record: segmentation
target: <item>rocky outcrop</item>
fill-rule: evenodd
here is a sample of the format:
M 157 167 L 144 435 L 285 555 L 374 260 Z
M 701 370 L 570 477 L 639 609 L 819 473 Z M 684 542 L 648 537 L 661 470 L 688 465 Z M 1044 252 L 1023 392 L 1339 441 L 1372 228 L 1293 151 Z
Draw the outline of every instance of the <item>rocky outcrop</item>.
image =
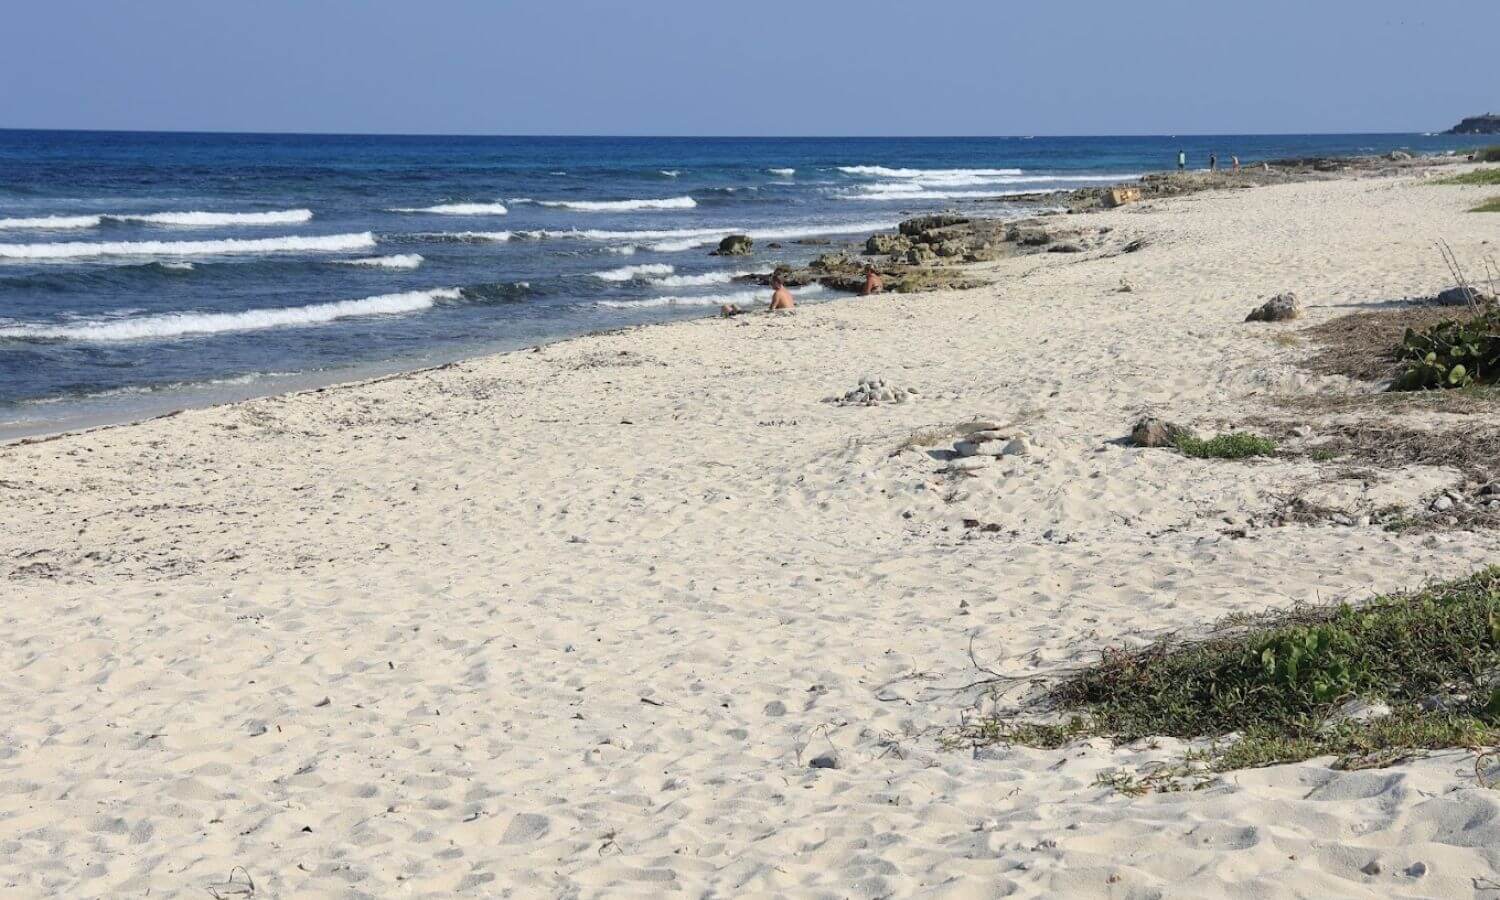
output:
M 733 234 L 722 239 L 717 248 L 711 255 L 724 256 L 743 256 L 751 254 L 753 247 L 753 241 L 749 236 L 741 234 Z
M 1189 429 L 1172 422 L 1155 417 L 1147 417 L 1140 420 L 1133 426 L 1129 440 L 1134 446 L 1148 448 L 1157 448 L 1174 446 L 1180 439 L 1191 437 L 1192 433 Z
M 961 216 L 945 214 L 936 214 L 914 218 L 901 222 L 898 227 L 901 234 L 914 237 L 931 230 L 946 228 L 953 226 L 970 224 L 972 220 Z
M 1299 300 L 1294 293 L 1288 292 L 1274 297 L 1252 311 L 1246 318 L 1245 322 L 1274 322 L 1287 321 L 1299 318 L 1303 315 L 1303 308 Z
M 911 248 L 911 242 L 909 238 L 903 235 L 894 235 L 874 234 L 866 241 L 865 250 L 866 255 L 888 255 L 904 253 Z
M 1487 113 L 1483 115 L 1466 118 L 1445 133 L 1456 135 L 1485 135 L 1500 134 L 1500 115 L 1492 113 Z

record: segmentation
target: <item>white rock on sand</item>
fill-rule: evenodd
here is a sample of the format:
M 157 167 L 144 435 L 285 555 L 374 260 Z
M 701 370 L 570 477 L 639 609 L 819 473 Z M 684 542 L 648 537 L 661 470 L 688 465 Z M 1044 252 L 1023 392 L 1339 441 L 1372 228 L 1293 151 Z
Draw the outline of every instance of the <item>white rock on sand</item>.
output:
M 1331 383 L 1292 368 L 1294 353 L 1241 323 L 1246 298 L 1294 289 L 1317 300 L 1313 321 L 1389 296 L 1429 296 L 1448 283 L 1433 237 L 1476 259 L 1494 226 L 1464 211 L 1482 191 L 1407 187 L 1415 179 L 1319 182 L 1201 196 L 1096 217 L 1151 238 L 1146 251 L 1106 259 L 1059 255 L 995 262 L 996 288 L 832 303 L 731 328 L 711 319 L 609 334 L 421 373 L 0 449 L 3 711 L 0 715 L 0 882 L 6 895 L 200 897 L 242 865 L 265 897 L 632 896 L 1465 897 L 1500 864 L 1500 795 L 1479 787 L 1461 751 L 1373 771 L 1334 772 L 1322 761 L 1232 773 L 1195 792 L 1127 797 L 1095 784 L 1098 773 L 1180 757 L 1181 744 L 1116 749 L 1096 740 L 1059 751 L 993 747 L 970 753 L 941 748 L 936 736 L 978 703 L 968 649 L 995 671 L 1040 674 L 1093 659 L 1095 649 L 1269 605 L 1369 595 L 1495 559 L 1494 532 L 1429 543 L 1370 529 L 1304 527 L 1224 538 L 1221 518 L 1262 518 L 1308 464 L 1273 460 L 1250 467 L 1113 444 L 1144 407 L 1181 422 L 1252 415 L 1270 395 Z M 1046 449 L 1002 481 L 945 479 L 922 448 L 892 454 L 909 432 L 984 415 L 1027 413 L 1047 435 Z M 819 401 L 819 385 L 854 383 L 866 366 L 919 380 L 924 399 L 858 417 Z M 622 351 L 650 355 L 650 369 L 583 364 Z M 957 516 L 1004 526 L 962 541 Z

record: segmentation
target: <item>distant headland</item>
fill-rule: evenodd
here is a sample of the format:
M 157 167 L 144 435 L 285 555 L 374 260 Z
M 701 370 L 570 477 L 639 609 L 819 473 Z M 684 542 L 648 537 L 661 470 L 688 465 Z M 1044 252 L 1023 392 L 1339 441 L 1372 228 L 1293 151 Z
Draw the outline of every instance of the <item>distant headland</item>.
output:
M 1500 114 L 1487 113 L 1483 115 L 1470 117 L 1464 119 L 1446 133 L 1451 134 L 1500 134 Z

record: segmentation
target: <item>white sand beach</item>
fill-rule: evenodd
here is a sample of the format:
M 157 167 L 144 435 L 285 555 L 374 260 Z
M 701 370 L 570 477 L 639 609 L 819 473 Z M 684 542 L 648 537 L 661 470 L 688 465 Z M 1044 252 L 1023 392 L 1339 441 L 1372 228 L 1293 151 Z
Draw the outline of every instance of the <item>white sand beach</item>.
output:
M 1095 739 L 1058 750 L 951 747 L 952 728 L 989 709 L 979 668 L 1039 679 L 1172 630 L 1205 627 L 1225 614 L 1416 586 L 1500 559 L 1500 531 L 1401 534 L 1373 525 L 1262 525 L 1285 497 L 1327 475 L 1307 459 L 1230 462 L 1125 446 L 1120 440 L 1147 411 L 1214 433 L 1267 413 L 1282 396 L 1371 389 L 1297 366 L 1308 349 L 1283 336 L 1342 314 L 1450 286 L 1435 239 L 1472 262 L 1500 250 L 1500 217 L 1464 213 L 1489 192 L 1384 176 L 1203 193 L 1079 217 L 1147 243 L 1136 253 L 1035 254 L 981 265 L 995 284 L 973 290 L 841 300 L 794 311 L 639 328 L 392 377 L 0 448 L 0 678 L 0 895 L 202 897 L 241 866 L 261 897 L 1500 897 L 1500 794 L 1478 783 L 1472 754 L 1451 750 L 1387 768 L 1336 772 L 1327 759 L 1223 774 L 1202 790 L 1129 796 L 1095 783 L 1099 772 L 1182 756 L 1177 740 L 1120 747 Z M 1034 451 L 958 477 L 912 434 L 977 418 L 1025 424 Z M 1421 503 L 1458 477 L 1450 469 L 1409 467 L 1357 488 L 1359 502 Z M 920 392 L 907 403 L 847 407 L 826 402 L 871 375 Z M 1290 289 L 1309 307 L 1301 323 L 1244 323 L 1256 303 Z

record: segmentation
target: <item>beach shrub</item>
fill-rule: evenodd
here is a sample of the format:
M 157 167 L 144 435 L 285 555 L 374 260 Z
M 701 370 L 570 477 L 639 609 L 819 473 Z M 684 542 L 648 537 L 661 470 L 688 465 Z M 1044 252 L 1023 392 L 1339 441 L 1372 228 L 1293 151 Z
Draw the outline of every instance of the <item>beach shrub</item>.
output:
M 1465 578 L 1411 592 L 1378 597 L 1366 604 L 1308 607 L 1225 621 L 1202 640 L 1167 639 L 1138 650 L 1104 650 L 1100 661 L 1070 676 L 1047 693 L 1047 705 L 1068 715 L 1063 721 L 1040 725 L 989 720 L 969 732 L 971 740 L 1057 746 L 1087 736 L 1108 736 L 1123 742 L 1165 735 L 1185 739 L 1237 737 L 1211 749 L 1201 761 L 1216 771 L 1333 755 L 1344 756 L 1344 765 L 1383 764 L 1420 749 L 1493 745 L 1500 734 L 1500 568 L 1489 568 Z M 1362 717 L 1350 714 L 1350 701 L 1365 701 L 1378 712 Z
M 1484 162 L 1500 162 L 1500 145 L 1478 149 L 1475 155 L 1476 160 Z
M 1471 210 L 1471 212 L 1477 212 L 1481 213 L 1488 212 L 1500 212 L 1500 197 L 1496 197 L 1488 200 Z
M 1396 353 L 1406 366 L 1390 388 L 1400 391 L 1458 388 L 1493 381 L 1500 370 L 1500 317 L 1495 310 L 1487 309 L 1469 320 L 1445 320 L 1419 331 L 1409 327 Z
M 1500 168 L 1493 169 L 1478 169 L 1438 180 L 1435 184 L 1448 185 L 1500 185 Z
M 1240 459 L 1272 455 L 1276 450 L 1276 443 L 1271 439 L 1247 433 L 1234 432 L 1203 439 L 1186 433 L 1176 435 L 1172 443 L 1184 455 L 1195 458 Z

